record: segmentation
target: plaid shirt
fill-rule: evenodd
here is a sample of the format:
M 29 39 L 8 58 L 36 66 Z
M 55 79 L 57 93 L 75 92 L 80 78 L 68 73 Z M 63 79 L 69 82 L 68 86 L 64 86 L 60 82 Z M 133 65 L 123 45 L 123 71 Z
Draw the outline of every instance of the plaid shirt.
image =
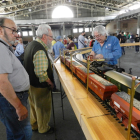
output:
M 34 71 L 36 75 L 39 79 L 40 84 L 42 82 L 44 82 L 49 79 L 48 75 L 47 74 L 48 64 L 48 60 L 46 55 L 44 51 L 43 50 L 39 50 L 41 51 L 38 51 L 34 54 L 33 59 L 34 67 Z M 44 42 L 38 38 L 37 37 L 36 41 L 42 44 L 47 51 L 48 49 L 48 48 Z

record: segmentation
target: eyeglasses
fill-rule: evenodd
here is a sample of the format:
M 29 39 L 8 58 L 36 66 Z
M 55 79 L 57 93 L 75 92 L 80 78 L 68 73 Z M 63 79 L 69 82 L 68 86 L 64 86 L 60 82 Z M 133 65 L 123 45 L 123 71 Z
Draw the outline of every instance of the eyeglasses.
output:
M 52 38 L 53 40 L 53 36 L 50 36 L 46 34 L 46 36 L 48 36 Z
M 12 31 L 12 35 L 13 33 L 14 35 L 18 33 L 19 31 L 20 30 L 16 30 L 5 26 L 0 26 L 2 27 L 10 29 Z
M 99 38 L 103 35 L 100 34 L 96 36 L 93 37 L 98 38 Z

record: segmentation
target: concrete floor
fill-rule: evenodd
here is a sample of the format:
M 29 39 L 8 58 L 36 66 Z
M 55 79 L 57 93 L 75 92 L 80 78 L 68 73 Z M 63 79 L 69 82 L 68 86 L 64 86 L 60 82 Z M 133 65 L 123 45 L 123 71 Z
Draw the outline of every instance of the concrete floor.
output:
M 132 75 L 140 77 L 140 53 L 135 53 L 135 48 L 131 48 L 133 47 L 129 48 L 125 48 L 125 52 L 126 52 L 124 56 L 123 54 L 121 58 L 120 59 L 120 67 L 124 68 L 127 74 L 128 72 L 129 74 L 129 69 L 132 68 Z
M 62 115 L 61 100 L 60 95 L 59 93 L 55 93 L 53 94 L 54 98 L 54 105 L 56 121 L 56 127 L 57 131 L 56 132 L 57 136 L 57 140 L 86 140 L 86 139 L 77 120 L 75 115 L 67 98 L 64 98 L 64 106 L 65 120 L 63 120 Z M 135 54 L 135 50 L 134 48 L 130 49 L 131 48 L 125 48 L 126 53 L 120 59 L 120 67 L 124 68 L 127 73 L 129 73 L 129 68 L 132 68 L 132 74 L 140 77 L 140 55 L 139 53 Z M 37 132 L 33 132 L 33 135 L 32 140 L 55 140 L 54 134 L 44 135 Z M 6 136 L 5 129 L 4 125 L 0 122 L 0 140 L 6 140 Z M 51 117 L 50 125 L 53 126 L 53 121 Z M 59 83 L 57 83 L 57 87 L 59 88 Z

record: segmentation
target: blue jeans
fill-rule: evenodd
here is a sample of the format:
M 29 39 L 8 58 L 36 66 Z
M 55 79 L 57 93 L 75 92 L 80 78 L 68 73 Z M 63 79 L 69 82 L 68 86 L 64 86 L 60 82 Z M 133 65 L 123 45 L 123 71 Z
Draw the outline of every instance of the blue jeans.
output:
M 135 46 L 135 51 L 138 52 L 139 52 L 139 46 Z
M 121 47 L 122 51 L 122 55 L 126 53 L 125 52 L 124 47 Z
M 23 66 L 23 60 L 21 60 L 20 56 L 17 56 L 17 57 Z
M 26 119 L 22 121 L 18 121 L 18 116 L 17 116 L 15 108 L 1 95 L 3 94 L 0 94 L 0 119 L 5 126 L 6 127 L 7 139 L 8 140 L 31 140 L 32 135 L 32 131 L 31 126 L 29 120 L 29 118 L 26 118 Z M 27 104 L 28 94 L 29 93 L 25 92 L 20 94 L 17 94 L 17 95 L 23 105 L 27 108 Z

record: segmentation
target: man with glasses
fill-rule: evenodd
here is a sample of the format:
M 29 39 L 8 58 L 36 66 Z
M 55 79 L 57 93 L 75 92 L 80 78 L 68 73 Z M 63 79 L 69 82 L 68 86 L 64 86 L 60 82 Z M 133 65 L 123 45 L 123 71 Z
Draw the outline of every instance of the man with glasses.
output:
M 17 31 L 17 27 L 14 22 L 10 19 L 2 17 L 0 17 L 0 49 L 1 47 L 0 56 L 0 119 L 5 126 L 7 135 L 7 140 L 24 140 L 31 140 L 32 133 L 31 128 L 31 126 L 28 117 L 27 104 L 29 84 L 29 77 L 26 71 L 15 55 L 13 53 L 12 46 L 15 42 L 17 37 L 18 37 Z
M 94 55 L 92 56 L 96 59 L 105 59 L 106 62 L 111 65 L 116 65 L 117 63 L 117 59 L 119 59 L 120 58 L 122 54 L 121 49 L 119 42 L 119 40 L 114 36 L 108 36 L 108 35 L 107 31 L 106 31 L 104 26 L 100 25 L 98 26 L 96 26 L 93 32 L 93 34 L 95 38 L 96 41 L 94 43 L 91 54 L 89 55 Z
M 51 90 L 52 90 L 54 86 L 53 81 L 53 73 L 50 60 L 48 56 L 48 47 L 50 47 L 53 39 L 52 32 L 50 26 L 46 24 L 40 24 L 37 30 L 37 36 L 36 40 L 32 41 L 26 48 L 24 54 L 24 65 L 29 75 L 30 79 L 29 99 L 30 107 L 30 120 L 32 128 L 32 130 L 38 130 L 39 133 L 53 133 L 54 131 L 53 127 L 50 127 L 48 124 L 50 120 L 51 114 Z

